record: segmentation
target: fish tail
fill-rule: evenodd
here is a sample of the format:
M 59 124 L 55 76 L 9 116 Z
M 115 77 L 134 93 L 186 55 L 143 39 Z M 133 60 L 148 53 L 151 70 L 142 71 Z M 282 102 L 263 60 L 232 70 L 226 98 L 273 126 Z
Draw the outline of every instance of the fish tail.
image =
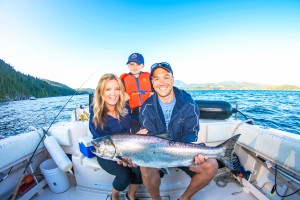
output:
M 229 139 L 216 147 L 225 149 L 224 157 L 219 158 L 219 160 L 221 160 L 225 166 L 231 170 L 231 171 L 234 170 L 231 160 L 232 151 L 233 151 L 235 144 L 239 138 L 241 134 L 237 134 Z

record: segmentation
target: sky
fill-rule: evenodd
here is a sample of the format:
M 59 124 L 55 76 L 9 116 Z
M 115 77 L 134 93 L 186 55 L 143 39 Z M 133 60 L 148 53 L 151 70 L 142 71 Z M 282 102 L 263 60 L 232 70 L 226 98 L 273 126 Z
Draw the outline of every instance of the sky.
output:
M 0 58 L 20 72 L 36 77 L 59 82 L 73 88 L 95 88 L 100 77 L 105 73 L 114 73 L 119 75 L 130 71 L 126 65 L 129 54 L 136 52 L 141 53 L 145 59 L 145 66 L 143 71 L 149 71 L 152 64 L 159 62 L 169 62 L 173 69 L 175 79 L 188 83 L 218 83 L 224 81 L 243 81 L 255 83 L 279 85 L 284 84 L 290 84 L 300 86 L 300 80 L 298 71 L 300 66 L 300 0 L 242 0 L 238 1 L 220 0 L 200 0 L 196 1 L 182 0 L 69 0 L 0 0 Z

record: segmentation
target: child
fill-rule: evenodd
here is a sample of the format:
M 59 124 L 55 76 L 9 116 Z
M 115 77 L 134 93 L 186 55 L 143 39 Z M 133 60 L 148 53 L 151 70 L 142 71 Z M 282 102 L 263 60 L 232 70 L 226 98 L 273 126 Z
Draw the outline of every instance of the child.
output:
M 138 121 L 138 117 L 141 105 L 145 102 L 152 93 L 152 89 L 150 79 L 150 74 L 147 72 L 142 72 L 141 70 L 143 69 L 144 65 L 144 59 L 142 55 L 138 53 L 134 53 L 129 56 L 127 64 L 130 72 L 129 73 L 125 73 L 120 76 L 121 81 L 122 80 L 125 87 L 125 90 L 127 94 L 127 99 L 129 99 L 129 106 L 131 111 L 131 115 L 133 119 L 132 129 L 135 129 L 131 131 L 133 132 L 137 132 L 140 128 L 139 122 Z

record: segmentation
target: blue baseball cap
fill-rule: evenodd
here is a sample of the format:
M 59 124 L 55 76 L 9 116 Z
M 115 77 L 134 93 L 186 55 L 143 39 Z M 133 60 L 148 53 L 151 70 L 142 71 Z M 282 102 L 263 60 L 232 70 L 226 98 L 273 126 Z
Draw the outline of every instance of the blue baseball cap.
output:
M 165 62 L 160 62 L 162 63 L 155 63 L 151 66 L 151 70 L 150 75 L 152 76 L 154 71 L 158 68 L 162 68 L 169 72 L 173 75 L 173 72 L 171 67 L 169 63 Z
M 144 64 L 144 58 L 141 54 L 137 53 L 133 53 L 129 56 L 128 61 L 126 64 L 126 65 L 130 62 L 134 62 L 140 65 L 143 64 Z

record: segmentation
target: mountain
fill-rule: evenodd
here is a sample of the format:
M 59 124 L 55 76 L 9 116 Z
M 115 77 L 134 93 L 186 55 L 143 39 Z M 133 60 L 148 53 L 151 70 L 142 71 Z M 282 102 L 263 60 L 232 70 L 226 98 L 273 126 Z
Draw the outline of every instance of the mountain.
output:
M 175 86 L 181 88 L 183 88 L 187 86 L 187 84 L 179 80 L 175 80 L 174 83 Z
M 56 96 L 62 96 L 73 95 L 76 91 L 68 86 L 55 82 L 47 80 L 44 80 L 28 75 L 22 73 L 17 71 L 3 60 L 0 59 L 0 101 L 4 101 L 19 100 L 28 99 L 32 96 L 38 98 Z
M 24 74 L 15 70 L 15 69 L 4 61 L 5 60 L 0 59 L 0 102 L 3 101 L 19 100 L 28 99 L 33 96 L 37 98 L 57 96 L 64 96 L 71 95 L 75 94 L 76 90 L 73 89 L 63 84 L 49 80 L 39 78 Z M 175 86 L 187 90 L 300 90 L 300 87 L 292 85 L 282 85 L 278 86 L 274 85 L 259 84 L 246 82 L 237 82 L 231 81 L 216 83 L 189 84 L 183 83 L 185 82 L 179 80 L 175 80 Z M 77 94 L 83 94 L 94 93 L 94 89 L 86 88 L 77 89 Z
M 89 94 L 94 94 L 95 93 L 95 89 L 89 88 L 82 88 L 78 89 L 79 92 Z
M 246 82 L 242 82 L 228 81 L 216 83 L 212 83 L 192 84 L 185 84 L 184 82 L 180 81 L 179 80 L 179 85 L 177 85 L 177 81 L 175 81 L 175 86 L 187 90 L 300 90 L 300 87 L 292 85 L 278 85 L 280 86 L 275 85 L 261 84 Z
M 64 88 L 73 89 L 63 84 L 53 81 L 45 79 L 40 79 L 50 84 L 51 85 L 55 86 L 56 87 Z

